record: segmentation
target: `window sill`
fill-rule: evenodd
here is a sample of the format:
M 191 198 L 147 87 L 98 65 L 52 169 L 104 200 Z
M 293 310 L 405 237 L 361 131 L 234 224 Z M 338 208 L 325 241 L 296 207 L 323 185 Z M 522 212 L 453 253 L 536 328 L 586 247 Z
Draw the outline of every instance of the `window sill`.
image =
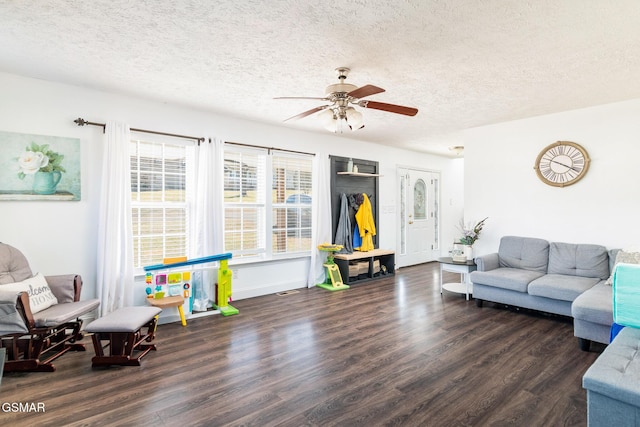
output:
M 263 258 L 258 256 L 249 258 L 232 258 L 228 261 L 230 266 L 234 266 L 256 264 L 287 261 L 291 260 L 303 258 L 310 258 L 311 256 L 310 252 L 300 252 L 300 253 L 280 255 L 278 256 L 273 256 L 269 258 Z

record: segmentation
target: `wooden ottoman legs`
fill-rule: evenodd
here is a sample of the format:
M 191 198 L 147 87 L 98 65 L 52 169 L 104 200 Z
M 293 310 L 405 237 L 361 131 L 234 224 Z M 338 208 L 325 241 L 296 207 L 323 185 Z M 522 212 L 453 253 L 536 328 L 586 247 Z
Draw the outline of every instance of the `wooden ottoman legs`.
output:
M 107 366 L 112 365 L 135 366 L 140 366 L 140 359 L 152 350 L 156 351 L 156 345 L 147 343 L 155 339 L 155 332 L 157 324 L 157 316 L 154 316 L 150 321 L 137 330 L 132 332 L 95 332 L 92 338 L 96 356 L 92 358 L 92 366 Z M 105 346 L 101 345 L 103 340 L 109 341 Z M 109 347 L 109 354 L 105 355 L 105 348 Z M 142 332 L 142 328 L 146 328 L 146 332 Z

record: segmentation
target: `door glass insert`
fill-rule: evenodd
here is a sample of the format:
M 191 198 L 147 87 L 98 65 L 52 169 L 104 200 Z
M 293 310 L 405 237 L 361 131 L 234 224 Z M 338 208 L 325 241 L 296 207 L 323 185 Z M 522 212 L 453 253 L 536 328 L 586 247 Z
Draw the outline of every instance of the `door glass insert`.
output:
M 426 196 L 427 194 L 425 181 L 419 178 L 414 185 L 414 216 L 415 220 L 422 220 L 426 219 Z
M 400 226 L 400 254 L 406 254 L 406 210 L 407 200 L 406 187 L 407 175 L 401 175 L 400 180 L 400 219 L 401 217 Z
M 439 180 L 437 177 L 433 179 L 434 187 L 433 207 L 434 229 L 434 244 L 433 249 L 435 250 L 439 249 L 439 208 L 440 210 L 439 201 Z

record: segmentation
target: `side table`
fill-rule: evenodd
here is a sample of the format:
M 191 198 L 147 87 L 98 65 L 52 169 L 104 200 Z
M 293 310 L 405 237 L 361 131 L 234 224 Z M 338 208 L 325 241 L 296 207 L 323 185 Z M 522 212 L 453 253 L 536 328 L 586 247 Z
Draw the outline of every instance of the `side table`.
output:
M 472 293 L 472 284 L 469 277 L 469 274 L 477 269 L 476 263 L 472 260 L 464 262 L 454 262 L 451 257 L 442 257 L 437 260 L 440 264 L 440 293 L 443 294 L 443 289 L 452 292 L 464 294 L 466 295 L 466 300 L 469 300 Z M 443 283 L 443 272 L 461 273 L 461 279 L 460 283 Z
M 184 297 L 180 296 L 170 296 L 157 299 L 153 298 L 147 298 L 147 302 L 154 307 L 158 307 L 162 309 L 169 307 L 177 307 L 180 317 L 182 326 L 186 326 L 187 324 L 183 308 L 184 301 Z

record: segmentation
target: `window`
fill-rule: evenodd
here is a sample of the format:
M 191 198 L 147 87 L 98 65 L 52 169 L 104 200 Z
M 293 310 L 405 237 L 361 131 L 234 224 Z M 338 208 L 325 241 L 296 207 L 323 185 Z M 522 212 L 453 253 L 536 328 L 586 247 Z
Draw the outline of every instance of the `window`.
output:
M 312 157 L 262 149 L 239 148 L 230 144 L 225 147 L 224 164 L 224 212 L 225 225 L 224 248 L 236 257 L 262 256 L 267 257 L 274 255 L 304 252 L 311 250 L 312 210 Z
M 189 229 L 189 208 L 187 188 L 189 166 L 192 160 L 192 147 L 188 145 L 150 142 L 134 140 L 130 144 L 132 212 L 134 259 L 134 268 L 161 263 L 164 258 L 171 257 L 187 256 L 189 247 L 188 233 Z
M 312 212 L 312 163 L 310 158 L 291 157 L 280 155 L 272 155 L 272 209 L 273 213 L 272 234 L 272 250 L 274 254 L 292 252 L 307 251 L 311 249 Z
M 224 245 L 225 251 L 231 251 L 236 256 L 254 256 L 265 252 L 265 198 L 266 154 L 261 151 L 229 151 L 225 148 L 224 163 L 224 222 L 225 226 L 224 239 Z

